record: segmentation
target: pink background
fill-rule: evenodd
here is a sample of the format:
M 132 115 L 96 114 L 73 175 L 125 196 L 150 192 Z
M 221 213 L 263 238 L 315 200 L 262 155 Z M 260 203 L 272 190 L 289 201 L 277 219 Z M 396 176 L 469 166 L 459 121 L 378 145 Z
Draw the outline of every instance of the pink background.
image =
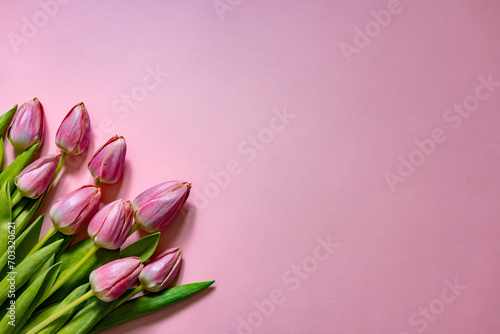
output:
M 106 203 L 119 197 L 131 199 L 152 185 L 171 179 L 189 180 L 195 187 L 184 211 L 164 233 L 160 247 L 181 246 L 186 260 L 178 284 L 215 279 L 214 289 L 107 333 L 395 333 L 480 333 L 500 333 L 499 237 L 500 87 L 478 88 L 483 100 L 473 98 L 481 76 L 500 83 L 500 4 L 495 0 L 419 1 L 336 1 L 69 1 L 63 4 L 42 0 L 52 12 L 49 18 L 38 1 L 3 2 L 0 17 L 0 110 L 37 96 L 46 107 L 48 130 L 43 154 L 56 151 L 53 139 L 60 121 L 73 105 L 84 100 L 91 114 L 94 136 L 91 153 L 113 134 L 125 135 L 128 143 L 128 158 L 123 183 L 104 189 Z M 70 161 L 50 201 L 91 180 L 85 166 L 91 154 Z M 419 164 L 398 181 L 391 190 L 385 172 L 398 173 L 399 157 Z M 428 156 L 418 152 L 417 142 L 431 137 L 437 127 L 442 143 L 427 144 Z M 388 5 L 394 12 L 381 28 L 370 11 L 388 13 Z M 473 111 L 464 118 L 448 108 L 469 102 Z M 275 121 L 275 113 L 285 110 L 294 117 L 285 124 Z M 151 81 L 148 68 L 169 74 Z M 348 44 L 358 50 L 347 58 L 341 50 Z M 330 238 L 334 245 L 329 254 L 320 246 Z M 372 29 L 369 36 L 359 37 L 358 27 Z M 126 96 L 135 96 L 136 104 L 126 105 Z M 454 292 L 447 287 L 455 281 L 460 287 Z

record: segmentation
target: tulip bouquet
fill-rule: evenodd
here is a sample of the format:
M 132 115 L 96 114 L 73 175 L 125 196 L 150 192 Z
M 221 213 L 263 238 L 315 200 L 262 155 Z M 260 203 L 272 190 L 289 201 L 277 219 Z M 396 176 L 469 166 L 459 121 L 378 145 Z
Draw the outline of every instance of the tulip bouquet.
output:
M 122 176 L 127 148 L 125 138 L 118 136 L 113 137 L 94 153 L 87 166 L 96 184 L 83 185 L 58 199 L 50 208 L 51 229 L 39 238 L 44 215 L 37 216 L 39 210 L 70 154 L 77 155 L 87 150 L 90 140 L 90 116 L 83 102 L 72 108 L 62 122 L 56 134 L 55 142 L 60 151 L 40 158 L 31 162 L 44 140 L 44 108 L 36 98 L 0 116 L 0 167 L 3 163 L 4 147 L 3 133 L 17 152 L 16 158 L 4 169 L 0 169 L 0 306 L 0 334 L 35 333 L 95 333 L 140 317 L 209 287 L 215 281 L 207 281 L 172 287 L 182 263 L 182 253 L 179 248 L 168 249 L 153 258 L 161 233 L 180 210 L 189 196 L 191 184 L 187 182 L 169 181 L 150 188 L 140 194 L 132 201 L 120 199 L 101 206 L 102 190 L 100 185 L 117 183 Z M 150 234 L 123 248 L 126 239 L 138 229 Z M 87 226 L 88 238 L 72 245 L 73 236 Z

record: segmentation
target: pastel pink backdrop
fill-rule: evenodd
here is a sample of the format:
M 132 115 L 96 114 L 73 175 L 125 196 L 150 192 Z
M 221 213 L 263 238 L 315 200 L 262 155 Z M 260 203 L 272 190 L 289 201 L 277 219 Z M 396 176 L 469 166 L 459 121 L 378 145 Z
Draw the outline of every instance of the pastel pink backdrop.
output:
M 340 45 L 355 45 L 356 27 L 363 29 L 392 1 L 197 1 L 166 2 L 152 1 L 71 1 L 57 5 L 45 23 L 39 1 L 3 2 L 0 17 L 0 110 L 37 96 L 45 106 L 48 132 L 42 154 L 55 151 L 54 136 L 60 121 L 73 105 L 82 101 L 87 105 L 95 132 L 91 152 L 116 133 L 126 137 L 128 145 L 127 168 L 121 184 L 104 188 L 105 203 L 119 197 L 132 199 L 144 189 L 170 179 L 192 181 L 194 191 L 184 211 L 164 233 L 160 247 L 181 246 L 185 260 L 178 284 L 215 279 L 215 288 L 149 316 L 111 330 L 106 333 L 395 333 L 500 333 L 500 272 L 499 268 L 500 164 L 500 92 L 494 92 L 455 130 L 443 117 L 446 111 L 473 94 L 481 76 L 500 82 L 500 2 L 492 0 L 428 1 L 401 0 L 397 13 L 378 33 L 373 23 L 368 44 L 347 58 Z M 447 139 L 391 191 L 384 173 L 398 173 L 399 155 L 406 159 L 418 148 L 414 141 L 428 139 L 435 128 L 442 128 Z M 91 180 L 85 167 L 91 154 L 70 161 L 49 201 Z M 277 111 L 296 115 L 271 135 L 268 129 Z M 139 96 L 144 79 L 149 89 L 155 83 L 146 79 L 153 68 L 165 73 L 156 87 Z M 442 291 L 456 279 L 461 288 L 452 302 L 443 303 Z M 336 246 L 331 254 L 320 250 L 323 261 L 313 260 L 321 241 L 331 238 Z M 282 291 L 281 302 L 261 312 L 256 305 Z M 235 174 L 217 186 L 212 177 L 228 168 Z M 267 143 L 250 154 L 251 137 L 260 135 Z M 134 93 L 139 101 L 127 108 L 122 96 Z M 304 265 L 310 273 L 292 274 L 293 266 Z M 35 32 L 25 31 L 26 20 L 39 25 Z M 22 44 L 12 44 L 13 33 L 25 39 Z M 432 307 L 432 321 L 419 313 Z

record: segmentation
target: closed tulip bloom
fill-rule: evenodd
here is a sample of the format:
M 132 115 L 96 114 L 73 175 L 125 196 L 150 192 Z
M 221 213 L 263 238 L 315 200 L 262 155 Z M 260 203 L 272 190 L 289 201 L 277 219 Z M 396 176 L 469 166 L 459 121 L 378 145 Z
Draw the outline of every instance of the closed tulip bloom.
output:
M 59 154 L 50 155 L 40 158 L 29 165 L 15 178 L 15 183 L 22 196 L 34 199 L 42 195 L 47 189 L 53 177 L 59 163 L 62 153 L 57 153 Z
M 88 147 L 90 139 L 90 118 L 87 110 L 84 104 L 80 103 L 73 107 L 64 119 L 59 128 L 56 135 L 56 145 L 64 152 L 70 155 L 77 155 L 85 151 Z
M 23 151 L 27 149 L 38 141 L 43 142 L 44 134 L 44 110 L 42 105 L 37 98 L 36 98 L 21 105 L 18 109 L 12 121 L 7 133 L 8 141 L 19 151 Z
M 130 201 L 118 200 L 108 204 L 98 211 L 89 223 L 88 230 L 89 237 L 92 238 L 95 244 L 101 247 L 112 250 L 121 247 L 129 235 L 132 224 L 133 213 Z
M 188 198 L 190 191 L 191 183 L 176 181 L 170 181 L 153 187 L 145 191 L 135 198 L 133 202 L 133 206 L 136 223 L 145 231 L 151 233 L 160 231 L 169 224 Z
M 93 293 L 100 299 L 105 302 L 110 302 L 121 296 L 126 290 L 132 286 L 137 279 L 143 267 L 140 257 L 127 257 L 112 261 L 98 268 L 91 273 L 89 279 Z
M 177 275 L 181 266 L 181 251 L 177 248 L 173 248 L 168 250 L 167 250 L 150 263 L 146 265 L 139 275 L 139 280 L 146 291 L 157 292 L 165 289 L 170 285 Z
M 56 229 L 61 232 L 67 235 L 72 235 L 77 233 L 82 227 L 88 223 L 97 212 L 101 198 L 101 190 L 98 186 L 92 185 L 86 185 L 71 192 L 56 201 L 50 211 L 50 217 Z
M 116 136 L 112 138 L 97 151 L 92 158 L 88 166 L 89 169 L 93 177 L 99 182 L 110 184 L 116 183 L 120 178 L 123 172 L 126 153 L 126 143 L 124 138 L 120 136 Z

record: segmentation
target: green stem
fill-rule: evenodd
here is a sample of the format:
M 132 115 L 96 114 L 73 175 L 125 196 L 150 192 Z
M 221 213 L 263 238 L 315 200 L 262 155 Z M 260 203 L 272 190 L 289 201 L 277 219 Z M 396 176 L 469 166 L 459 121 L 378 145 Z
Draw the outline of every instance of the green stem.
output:
M 92 247 L 83 258 L 70 269 L 60 278 L 55 282 L 51 289 L 45 297 L 46 300 L 49 296 L 50 296 L 56 291 L 84 264 L 84 263 L 101 247 L 95 244 Z
M 144 289 L 145 288 L 141 285 L 140 285 L 137 287 L 127 295 L 120 300 L 115 306 L 115 308 L 117 308 L 125 302 L 127 301 L 137 294 L 143 291 Z
M 47 240 L 57 232 L 56 228 L 53 225 L 51 228 L 43 237 L 31 250 L 26 256 L 26 258 L 33 254 L 34 253 L 42 247 L 47 241 Z
M 20 202 L 23 197 L 24 197 L 20 192 L 16 192 L 14 196 L 11 201 L 12 203 L 12 207 L 13 207 Z
M 92 290 L 89 290 L 88 292 L 63 308 L 51 315 L 46 319 L 36 326 L 30 330 L 27 334 L 34 334 L 38 332 L 44 328 L 52 322 L 57 319 L 64 314 L 69 311 L 76 306 L 93 296 L 94 294 Z
M 101 187 L 102 183 L 99 179 L 96 179 L 96 185 L 99 187 Z

